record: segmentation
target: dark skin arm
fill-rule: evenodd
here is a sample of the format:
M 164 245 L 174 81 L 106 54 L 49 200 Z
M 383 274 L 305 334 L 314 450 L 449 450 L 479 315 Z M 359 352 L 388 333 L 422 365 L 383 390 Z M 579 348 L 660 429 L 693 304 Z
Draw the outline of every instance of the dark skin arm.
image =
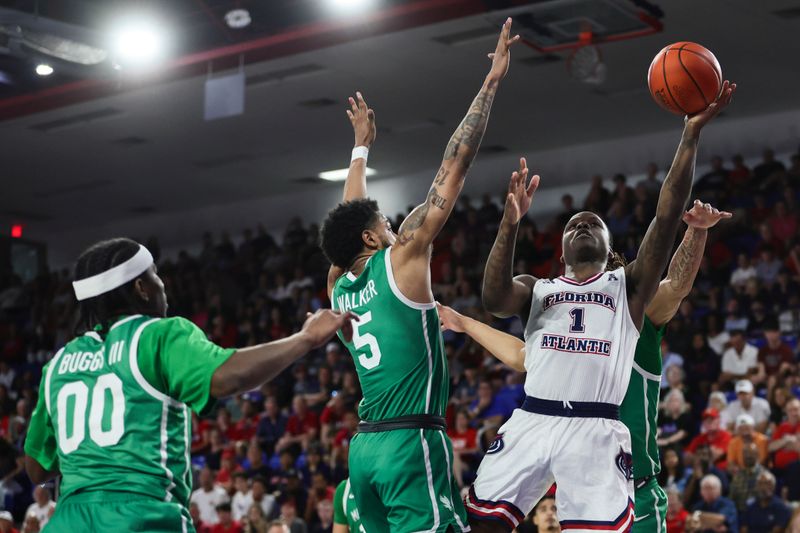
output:
M 25 455 L 25 469 L 29 477 L 34 484 L 42 484 L 60 475 L 60 471 L 56 470 L 48 470 L 42 467 L 40 463 L 30 456 Z
M 499 317 L 504 318 L 517 315 L 526 323 L 530 308 L 533 287 L 537 280 L 531 275 L 513 276 L 513 258 L 519 223 L 530 207 L 540 179 L 537 174 L 527 183 L 528 170 L 525 158 L 521 158 L 519 170 L 512 174 L 506 199 L 503 216 L 499 227 L 497 236 L 486 262 L 482 290 L 482 301 L 486 310 Z
M 353 313 L 339 313 L 326 309 L 319 310 L 307 319 L 301 331 L 287 338 L 238 350 L 213 373 L 211 384 L 211 394 L 215 399 L 245 392 L 271 380 L 292 363 L 313 349 L 324 345 L 340 328 L 348 339 L 352 332 L 351 320 L 358 320 Z
M 705 110 L 686 119 L 683 134 L 670 170 L 665 179 L 660 192 L 655 217 L 647 231 L 640 246 L 636 260 L 625 267 L 628 283 L 628 299 L 631 316 L 637 328 L 641 328 L 645 310 L 657 291 L 662 274 L 666 266 L 691 189 L 700 134 L 701 129 L 730 102 L 736 85 L 725 81 L 720 97 Z
M 478 94 L 473 101 L 466 115 L 453 134 L 446 147 L 441 165 L 424 202 L 415 208 L 404 221 L 399 230 L 396 243 L 393 248 L 392 257 L 396 280 L 401 291 L 414 301 L 432 301 L 432 293 L 430 285 L 429 264 L 431 244 L 446 223 L 462 189 L 466 175 L 478 151 L 488 120 L 493 101 L 500 83 L 507 72 L 510 60 L 509 48 L 519 40 L 519 36 L 510 37 L 511 18 L 504 23 L 494 54 L 490 54 L 492 66 Z M 427 279 L 426 283 L 420 284 L 419 279 Z

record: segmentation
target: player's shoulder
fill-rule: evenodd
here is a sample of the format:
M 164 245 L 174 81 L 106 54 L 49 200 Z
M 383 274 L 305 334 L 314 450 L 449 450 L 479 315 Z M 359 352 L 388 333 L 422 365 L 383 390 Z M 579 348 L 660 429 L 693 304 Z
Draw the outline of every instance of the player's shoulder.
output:
M 143 336 L 157 336 L 168 335 L 178 333 L 189 333 L 193 332 L 199 328 L 191 321 L 185 318 L 176 316 L 177 317 L 169 317 L 165 318 L 153 317 L 145 323 L 147 324 L 142 333 Z

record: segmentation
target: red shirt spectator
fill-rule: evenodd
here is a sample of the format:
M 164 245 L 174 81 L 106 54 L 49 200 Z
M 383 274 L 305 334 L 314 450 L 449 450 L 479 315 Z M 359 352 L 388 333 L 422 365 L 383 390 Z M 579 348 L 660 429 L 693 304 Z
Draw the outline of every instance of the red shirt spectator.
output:
M 204 453 L 209 445 L 209 434 L 210 430 L 213 426 L 213 422 L 205 419 L 200 419 L 193 411 L 192 416 L 192 430 L 191 453 L 194 454 Z
M 786 242 L 790 241 L 794 235 L 797 229 L 797 220 L 792 214 L 787 212 L 786 205 L 782 202 L 778 202 L 775 207 L 775 214 L 768 221 L 769 224 L 775 237 Z
M 670 533 L 684 533 L 685 529 L 685 524 L 689 514 L 685 509 L 681 508 L 680 510 L 673 514 L 668 513 L 666 519 L 667 531 Z
M 774 466 L 778 469 L 783 469 L 800 459 L 800 400 L 792 399 L 785 405 L 784 410 L 788 419 L 777 427 L 772 437 L 772 447 L 776 446 L 780 440 L 781 446 L 775 451 L 774 458 Z
M 774 375 L 778 374 L 782 366 L 787 366 L 791 367 L 794 363 L 794 357 L 791 348 L 781 340 L 780 333 L 776 324 L 771 324 L 764 332 L 767 343 L 759 350 L 758 357 L 758 361 L 763 364 L 767 375 Z
M 316 429 L 319 427 L 319 423 L 317 415 L 312 411 L 308 410 L 304 400 L 301 402 L 295 402 L 295 412 L 288 419 L 286 427 L 287 432 L 293 435 L 300 435 Z M 302 403 L 302 407 L 298 408 L 300 403 Z
M 730 433 L 720 428 L 720 421 L 719 412 L 713 408 L 707 408 L 703 413 L 702 433 L 693 438 L 685 451 L 693 455 L 699 447 L 707 445 L 711 448 L 715 466 L 721 470 L 725 470 L 727 466 L 726 455 L 729 443 L 732 437 Z

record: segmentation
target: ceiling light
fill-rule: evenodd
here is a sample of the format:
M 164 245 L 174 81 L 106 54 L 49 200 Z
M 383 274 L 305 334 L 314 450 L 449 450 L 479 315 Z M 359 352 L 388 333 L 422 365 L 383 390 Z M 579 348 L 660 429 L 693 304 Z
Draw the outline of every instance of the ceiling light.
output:
M 340 169 L 322 172 L 318 173 L 318 177 L 324 180 L 333 181 L 342 181 L 346 179 L 350 168 L 344 168 Z M 371 176 L 376 174 L 376 171 L 374 169 L 367 167 L 366 170 L 366 176 Z
M 153 20 L 142 18 L 130 18 L 122 21 L 112 33 L 112 46 L 115 62 L 123 67 L 152 65 L 165 56 L 166 46 L 166 32 L 163 27 Z
M 35 69 L 36 74 L 40 76 L 48 76 L 52 74 L 54 70 L 50 65 L 46 64 L 38 64 Z
M 341 10 L 351 11 L 355 9 L 367 7 L 368 5 L 372 3 L 372 0 L 328 0 L 330 5 L 335 8 Z
M 229 11 L 225 16 L 225 21 L 230 28 L 239 29 L 246 27 L 250 24 L 252 20 L 249 11 L 245 9 L 238 8 Z

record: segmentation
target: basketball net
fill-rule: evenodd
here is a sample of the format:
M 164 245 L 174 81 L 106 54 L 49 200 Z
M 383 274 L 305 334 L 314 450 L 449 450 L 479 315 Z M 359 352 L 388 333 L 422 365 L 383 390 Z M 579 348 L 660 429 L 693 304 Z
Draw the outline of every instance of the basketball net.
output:
M 602 58 L 599 48 L 593 44 L 593 33 L 588 23 L 586 23 L 583 30 L 579 34 L 579 40 L 575 47 L 567 59 L 567 68 L 570 75 L 575 79 L 583 83 L 595 85 L 602 84 L 606 78 L 607 70 Z

